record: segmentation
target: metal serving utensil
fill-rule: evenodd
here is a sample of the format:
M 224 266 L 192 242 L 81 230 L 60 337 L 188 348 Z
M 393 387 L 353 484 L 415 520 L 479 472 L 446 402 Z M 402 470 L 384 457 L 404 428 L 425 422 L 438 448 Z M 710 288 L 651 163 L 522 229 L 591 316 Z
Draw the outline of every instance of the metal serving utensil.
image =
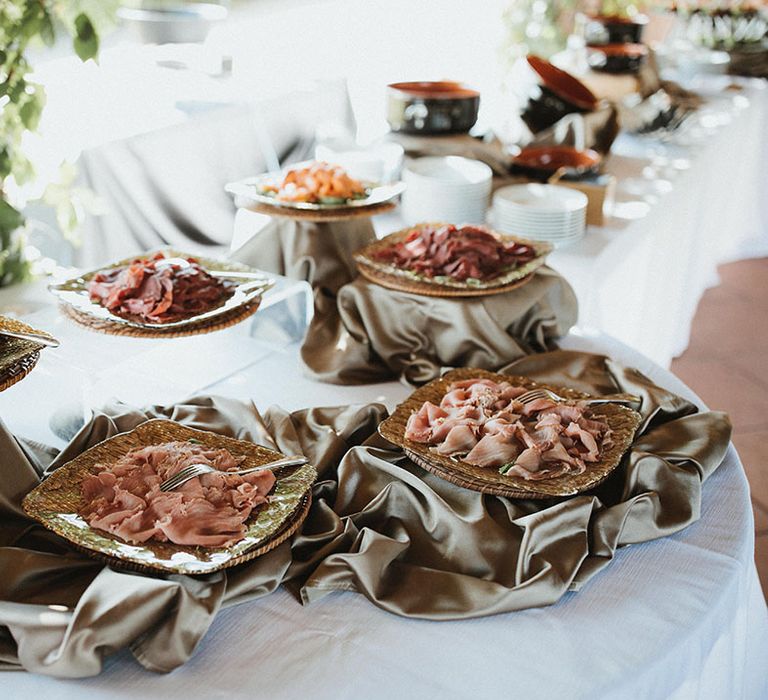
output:
M 525 405 L 539 399 L 548 399 L 558 402 L 567 401 L 567 397 L 562 397 L 550 390 L 542 388 L 530 390 L 519 396 L 515 400 Z M 588 405 L 612 403 L 629 404 L 638 404 L 642 401 L 641 397 L 633 395 L 627 395 L 620 397 L 590 399 L 582 400 Z
M 242 475 L 259 471 L 270 470 L 291 466 L 298 466 L 307 464 L 309 460 L 303 456 L 294 456 L 284 458 L 258 466 L 240 470 L 226 471 L 220 470 L 205 464 L 194 464 L 181 469 L 178 473 L 161 483 L 160 487 L 160 491 L 166 492 L 174 490 L 193 478 L 209 473 L 219 473 L 225 475 Z
M 222 278 L 238 278 L 262 281 L 266 284 L 273 285 L 273 281 L 267 278 L 262 273 L 242 271 L 227 271 L 206 269 L 206 272 L 213 277 Z M 189 261 L 179 257 L 168 257 L 154 262 L 157 267 L 174 265 L 183 269 L 190 267 Z
M 34 342 L 43 345 L 51 347 L 58 347 L 61 342 L 51 336 L 30 332 L 12 331 L 4 328 L 0 328 L 0 335 Z

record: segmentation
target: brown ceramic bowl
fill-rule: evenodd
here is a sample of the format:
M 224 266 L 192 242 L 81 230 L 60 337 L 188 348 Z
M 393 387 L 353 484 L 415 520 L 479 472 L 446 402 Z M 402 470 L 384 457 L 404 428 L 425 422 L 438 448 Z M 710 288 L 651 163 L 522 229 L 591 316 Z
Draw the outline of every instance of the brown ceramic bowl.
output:
M 589 17 L 585 29 L 585 38 L 587 43 L 591 45 L 602 45 L 628 43 L 636 44 L 641 42 L 644 29 L 649 20 L 646 16 L 640 15 L 630 18 L 617 15 L 594 15 Z
M 480 93 L 454 81 L 420 81 L 394 83 L 387 86 L 387 119 L 393 131 L 413 134 L 428 135 L 468 132 L 477 121 L 480 97 Z
M 648 53 L 647 47 L 643 44 L 613 44 L 604 46 L 588 47 L 588 62 L 593 70 L 611 73 L 637 73 L 642 65 Z
M 520 115 L 532 132 L 537 133 L 552 126 L 563 117 L 571 113 L 584 113 L 594 111 L 599 106 L 599 100 L 581 81 L 542 58 L 531 55 L 526 58 L 535 75 L 535 82 L 527 88 L 528 102 Z
M 596 173 L 601 165 L 602 159 L 599 153 L 591 149 L 581 150 L 568 146 L 540 146 L 524 148 L 513 160 L 513 171 L 545 182 L 559 170 L 564 169 L 562 177 L 566 179 L 575 179 Z

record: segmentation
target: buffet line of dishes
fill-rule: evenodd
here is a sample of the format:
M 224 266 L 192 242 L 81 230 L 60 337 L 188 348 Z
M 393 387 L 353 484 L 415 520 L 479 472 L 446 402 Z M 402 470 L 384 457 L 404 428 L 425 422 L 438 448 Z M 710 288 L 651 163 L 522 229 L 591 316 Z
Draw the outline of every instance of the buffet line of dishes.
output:
M 54 472 L 24 499 L 25 512 L 86 552 L 142 570 L 203 573 L 234 565 L 266 551 L 291 535 L 307 515 L 316 472 L 310 464 L 271 468 L 280 454 L 248 443 L 162 421 L 151 421 L 98 445 Z M 496 229 L 484 225 L 492 186 L 492 169 L 477 160 L 453 156 L 413 160 L 404 168 L 403 182 L 380 183 L 358 178 L 340 166 L 316 160 L 228 185 L 227 191 L 256 205 L 267 205 L 285 212 L 369 210 L 403 195 L 403 214 L 410 225 L 358 251 L 353 258 L 361 275 L 371 282 L 398 292 L 461 298 L 509 292 L 529 283 L 555 246 L 576 241 L 585 231 L 586 196 L 574 190 L 538 182 L 503 187 L 493 194 L 492 216 Z M 596 487 L 618 466 L 640 423 L 638 397 L 620 397 L 599 405 L 568 386 L 541 386 L 523 377 L 508 377 L 465 367 L 419 388 L 380 427 L 380 433 L 422 467 L 462 487 L 517 498 L 564 498 Z M 246 266 L 192 256 L 180 251 L 164 249 L 141 254 L 49 286 L 65 314 L 87 329 L 108 333 L 159 337 L 203 333 L 239 322 L 258 310 L 261 299 L 273 284 L 269 274 Z M 395 130 L 437 133 L 466 132 L 476 120 L 479 93 L 454 83 L 401 83 L 390 87 L 389 120 Z M 594 110 L 599 100 L 575 78 L 534 56 L 528 59 L 538 81 L 521 117 L 535 129 L 547 128 L 566 115 Z M 597 152 L 561 147 L 523 148 L 513 166 L 537 180 L 556 171 L 574 177 L 594 173 L 602 161 Z M 191 465 L 205 466 L 207 472 L 171 487 L 169 481 Z

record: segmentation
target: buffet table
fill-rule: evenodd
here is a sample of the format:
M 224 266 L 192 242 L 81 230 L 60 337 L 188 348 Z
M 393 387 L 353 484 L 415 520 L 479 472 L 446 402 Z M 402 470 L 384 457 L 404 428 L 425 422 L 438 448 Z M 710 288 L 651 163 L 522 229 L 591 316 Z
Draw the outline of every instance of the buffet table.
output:
M 704 290 L 717 283 L 717 266 L 723 262 L 768 255 L 768 206 L 766 202 L 768 145 L 763 137 L 768 115 L 768 89 L 763 81 L 739 80 L 737 89 L 726 89 L 731 80 L 722 76 L 709 76 L 692 86 L 708 99 L 689 130 L 667 136 L 620 134 L 607 161 L 606 170 L 616 178 L 616 195 L 612 213 L 602 226 L 589 226 L 585 238 L 555 251 L 549 258 L 550 265 L 568 281 L 578 297 L 580 326 L 598 329 L 637 349 L 665 368 L 687 348 L 694 314 Z M 264 215 L 240 208 L 236 215 L 231 247 L 235 254 L 270 220 Z M 404 227 L 401 211 L 374 217 L 377 235 L 382 236 Z
M 613 214 L 602 227 L 590 226 L 584 240 L 553 253 L 550 263 L 571 283 L 579 300 L 579 324 L 607 332 L 665 367 L 688 346 L 692 319 L 704 290 L 717 283 L 716 265 L 733 260 L 768 255 L 768 173 L 765 166 L 768 150 L 764 136 L 768 115 L 768 87 L 761 81 L 744 81 L 742 90 L 726 91 L 727 78 L 712 76 L 693 86 L 709 99 L 698 118 L 702 124 L 697 134 L 665 143 L 652 136 L 621 135 L 613 147 L 606 169 L 617 177 L 617 196 Z
M 3 545 L 11 586 L 3 588 L 0 668 L 23 666 L 76 681 L 20 672 L 0 675 L 0 686 L 9 697 L 43 694 L 59 698 L 227 696 L 244 697 L 390 698 L 397 694 L 448 697 L 760 698 L 768 695 L 768 614 L 754 564 L 754 525 L 746 476 L 732 443 L 726 447 L 730 427 L 723 413 L 702 422 L 686 400 L 707 411 L 697 396 L 664 368 L 685 347 L 697 301 L 723 259 L 766 252 L 762 127 L 768 110 L 768 89 L 746 82 L 735 95 L 712 82 L 713 100 L 689 138 L 666 143 L 622 135 L 609 166 L 619 180 L 619 195 L 611 222 L 550 258 L 554 268 L 573 284 L 579 299 L 579 322 L 559 343 L 563 349 L 604 354 L 679 396 L 635 398 L 646 421 L 615 479 L 581 498 L 543 502 L 511 501 L 459 488 L 409 464 L 405 456 L 376 441 L 358 445 L 339 424 L 320 421 L 317 433 L 284 413 L 266 411 L 273 404 L 288 410 L 377 402 L 391 411 L 412 389 L 394 381 L 348 386 L 322 384 L 305 376 L 300 354 L 314 308 L 316 321 L 339 286 L 299 283 L 278 274 L 255 316 L 221 331 L 182 338 L 139 339 L 97 334 L 67 320 L 40 281 L 0 291 L 0 310 L 59 337 L 62 346 L 45 350 L 30 376 L 0 394 L 8 484 L 15 486 L 16 455 L 46 464 L 75 436 L 104 439 L 95 423 L 122 430 L 120 418 L 137 418 L 130 406 L 163 406 L 203 396 L 233 400 L 228 428 L 215 423 L 215 399 L 199 401 L 201 412 L 173 419 L 266 444 L 271 435 L 250 432 L 248 402 L 291 435 L 280 451 L 301 449 L 322 474 L 313 492 L 313 514 L 293 541 L 219 576 L 137 576 L 120 567 L 104 568 L 66 548 L 50 550 L 34 528 Z M 99 571 L 80 598 L 51 599 L 72 563 Z M 182 588 L 199 602 L 208 596 L 209 610 L 173 597 L 165 608 L 159 588 Z M 529 370 L 542 357 L 542 383 L 553 357 L 536 354 L 546 346 L 525 351 Z M 240 212 L 235 240 L 244 240 L 258 220 Z M 409 559 L 408 547 L 418 538 L 432 543 L 423 559 Z M 275 578 L 247 580 L 259 566 L 282 565 Z M 356 459 L 362 453 L 381 461 L 388 481 Z M 153 618 L 131 596 L 133 581 L 157 612 Z M 320 461 L 311 456 L 324 440 L 342 451 Z M 476 522 L 491 524 L 491 536 L 479 540 L 467 535 Z M 498 557 L 497 568 L 485 569 L 482 548 L 487 541 Z M 379 234 L 398 227 L 397 215 L 378 219 Z M 495 528 L 499 511 L 516 527 L 514 535 Z M 339 516 L 327 540 L 319 514 Z M 363 410 L 375 429 L 384 409 L 370 406 Z M 347 336 L 324 343 L 342 357 Z M 49 579 L 34 569 L 39 558 L 50 558 Z M 524 541 L 511 559 L 513 536 Z M 623 388 L 603 382 L 603 394 Z M 375 556 L 381 543 L 392 559 Z M 604 499 L 618 485 L 621 499 Z M 666 431 L 672 415 L 684 422 Z M 549 531 L 550 545 L 533 533 Z M 97 408 L 116 399 L 109 414 Z M 4 427 L 23 441 L 21 451 Z M 628 370 L 641 387 L 644 377 Z
M 383 698 L 410 691 L 440 697 L 505 697 L 510 690 L 533 697 L 667 697 L 758 698 L 765 690 L 764 662 L 768 652 L 768 619 L 753 560 L 753 524 L 747 482 L 733 446 L 720 467 L 705 484 L 701 520 L 674 536 L 621 549 L 610 567 L 553 606 L 471 620 L 439 622 L 400 618 L 377 608 L 359 594 L 337 592 L 303 607 L 282 588 L 264 598 L 221 611 L 191 661 L 168 676 L 156 675 L 141 669 L 126 651 L 110 659 L 99 677 L 64 682 L 26 673 L 8 674 L 0 682 L 11 697 L 37 693 L 64 698 L 212 695 L 294 697 L 304 693 L 323 698 L 356 697 Z M 391 407 L 410 392 L 398 383 L 351 387 L 321 385 L 300 376 L 296 343 L 261 341 L 249 335 L 256 328 L 245 323 L 211 336 L 222 351 L 233 345 L 241 349 L 237 372 L 223 377 L 197 375 L 186 389 L 253 400 L 260 410 L 275 402 L 287 409 L 377 400 Z M 27 295 L 16 295 L 15 309 L 26 307 L 37 323 L 44 317 L 71 348 L 45 352 L 35 373 L 0 396 L 0 412 L 15 434 L 41 439 L 56 408 L 72 407 L 74 395 L 62 391 L 50 394 L 51 379 L 73 364 L 73 349 L 118 340 L 129 355 L 144 341 L 103 337 L 78 328 L 56 314 L 55 306 L 27 287 Z M 663 386 L 702 405 L 680 381 L 637 352 L 606 336 L 575 332 L 562 342 L 565 348 L 604 353 L 639 370 Z M 200 369 L 178 343 L 212 341 L 204 337 L 156 342 L 152 358 Z M 171 392 L 149 378 L 141 389 L 148 404 Z M 33 390 L 36 381 L 49 387 L 48 401 L 40 402 Z M 12 307 L 13 289 L 2 292 L 3 308 Z M 130 396 L 132 382 L 123 382 L 115 393 Z

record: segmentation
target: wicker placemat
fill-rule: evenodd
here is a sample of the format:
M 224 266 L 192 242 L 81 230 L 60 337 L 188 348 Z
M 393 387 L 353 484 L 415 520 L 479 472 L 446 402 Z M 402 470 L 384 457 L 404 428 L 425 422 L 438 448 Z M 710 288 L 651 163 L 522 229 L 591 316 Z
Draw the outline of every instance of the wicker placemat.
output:
M 325 222 L 340 221 L 361 218 L 367 218 L 393 210 L 397 205 L 390 201 L 362 207 L 341 207 L 325 210 L 306 210 L 270 205 L 263 203 L 249 202 L 245 207 L 253 211 L 275 217 L 318 222 Z
M 403 448 L 407 456 L 419 466 L 456 485 L 479 492 L 516 499 L 546 499 L 568 497 L 594 488 L 604 481 L 619 465 L 622 457 L 633 441 L 635 432 L 643 419 L 638 413 L 618 404 L 604 404 L 590 408 L 591 414 L 605 420 L 611 429 L 612 444 L 603 451 L 598 462 L 588 464 L 585 472 L 536 481 L 529 481 L 513 475 L 502 475 L 494 468 L 483 468 L 433 452 L 428 445 L 405 439 L 406 424 L 411 414 L 419 410 L 426 400 L 439 405 L 451 382 L 474 378 L 487 378 L 498 382 L 505 381 L 515 385 L 530 388 L 542 387 L 551 389 L 563 397 L 576 400 L 590 397 L 586 394 L 567 388 L 538 383 L 526 377 L 493 373 L 484 370 L 467 368 L 452 371 L 418 389 L 394 410 L 392 415 L 380 424 L 379 433 L 388 441 Z
M 371 282 L 392 290 L 426 296 L 445 298 L 459 298 L 484 297 L 508 292 L 519 288 L 530 282 L 534 275 L 532 274 L 508 284 L 495 287 L 471 289 L 459 289 L 442 286 L 414 279 L 410 279 L 375 268 L 361 261 L 356 261 L 357 268 L 361 275 Z
M 155 419 L 141 424 L 134 429 L 98 443 L 55 471 L 24 498 L 22 505 L 25 512 L 48 529 L 65 538 L 76 548 L 102 560 L 120 560 L 120 566 L 134 570 L 190 574 L 206 574 L 247 561 L 274 548 L 297 530 L 306 515 L 317 470 L 310 465 L 283 468 L 275 473 L 278 479 L 268 504 L 260 506 L 246 522 L 246 536 L 228 547 L 204 548 L 151 540 L 140 544 L 127 544 L 109 533 L 88 527 L 76 516 L 84 508 L 81 486 L 84 479 L 99 472 L 133 449 L 175 441 L 191 440 L 207 448 L 226 448 L 235 456 L 244 456 L 246 466 L 257 466 L 285 456 L 275 451 L 246 441 L 191 428 L 169 420 Z
M 4 391 L 18 382 L 28 375 L 38 362 L 43 345 L 32 341 L 4 336 L 0 336 L 0 391 Z M 30 332 L 37 333 L 51 337 L 48 333 L 34 328 L 20 321 L 4 316 L 0 316 L 0 327 L 10 331 L 21 332 Z
M 59 307 L 63 314 L 85 328 L 94 331 L 113 335 L 144 338 L 172 338 L 206 334 L 226 328 L 237 324 L 254 314 L 259 308 L 261 301 L 261 295 L 251 303 L 237 307 L 226 313 L 203 321 L 196 321 L 192 320 L 187 324 L 172 328 L 143 328 L 124 324 L 114 321 L 97 318 L 81 311 L 65 303 L 60 303 Z

